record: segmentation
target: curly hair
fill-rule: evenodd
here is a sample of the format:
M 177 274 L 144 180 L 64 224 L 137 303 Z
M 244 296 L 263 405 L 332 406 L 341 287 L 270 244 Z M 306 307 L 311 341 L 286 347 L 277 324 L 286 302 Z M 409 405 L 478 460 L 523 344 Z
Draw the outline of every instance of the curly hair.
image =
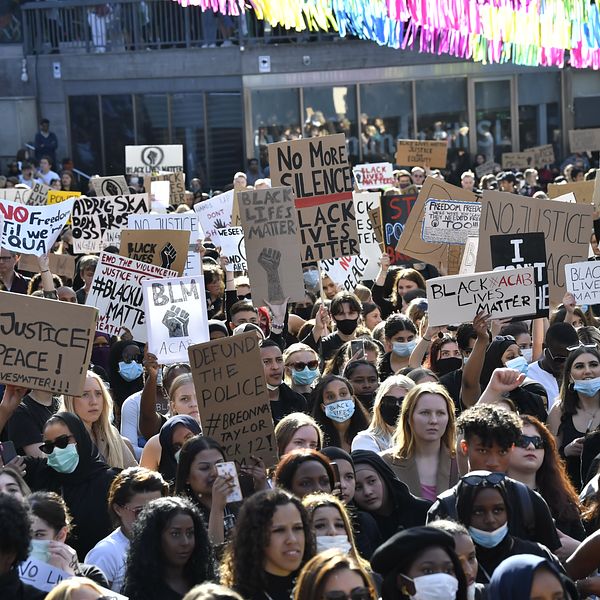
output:
M 270 524 L 277 508 L 291 503 L 297 508 L 300 514 L 304 532 L 305 543 L 301 566 L 305 564 L 315 553 L 315 544 L 308 514 L 299 499 L 282 489 L 273 489 L 259 492 L 247 499 L 241 508 L 232 540 L 226 550 L 221 567 L 221 583 L 234 589 L 247 599 L 253 597 L 267 587 L 266 574 L 264 570 L 265 550 L 270 542 Z
M 273 479 L 275 485 L 293 493 L 292 484 L 295 473 L 302 464 L 313 461 L 318 462 L 323 466 L 329 479 L 331 489 L 333 489 L 335 482 L 335 476 L 329 460 L 326 456 L 315 450 L 305 449 L 296 449 L 284 455 L 279 462 L 275 471 Z
M 28 558 L 31 539 L 31 525 L 28 513 L 24 504 L 19 500 L 13 496 L 8 494 L 0 494 L 0 531 L 3 533 L 0 536 L 0 552 L 6 556 L 14 553 L 15 557 L 12 568 Z
M 184 568 L 183 574 L 187 582 L 195 585 L 214 578 L 213 556 L 205 524 L 200 512 L 189 500 L 178 497 L 167 497 L 154 500 L 147 504 L 135 522 L 126 567 L 125 581 L 123 593 L 132 600 L 161 600 L 160 591 L 164 583 L 164 555 L 161 538 L 164 531 L 175 516 L 182 514 L 190 516 L 193 522 L 195 535 L 195 545 L 191 556 Z
M 495 443 L 503 449 L 509 449 L 516 443 L 521 434 L 521 421 L 519 417 L 505 409 L 486 404 L 478 404 L 461 413 L 457 421 L 457 428 L 462 431 L 463 438 L 468 444 L 473 435 L 478 436 L 489 448 Z

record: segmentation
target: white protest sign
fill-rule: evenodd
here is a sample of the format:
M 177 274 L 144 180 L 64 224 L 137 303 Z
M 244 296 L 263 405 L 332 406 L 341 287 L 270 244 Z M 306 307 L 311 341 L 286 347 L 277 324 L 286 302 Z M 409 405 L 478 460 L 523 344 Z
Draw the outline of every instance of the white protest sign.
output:
M 352 256 L 333 259 L 327 259 L 319 261 L 321 270 L 331 278 L 341 291 L 353 292 L 357 285 L 362 282 L 364 270 L 367 265 L 367 261 L 361 256 Z
M 353 168 L 353 174 L 358 190 L 364 190 L 375 189 L 390 186 L 394 184 L 393 171 L 392 163 L 371 163 L 359 165 Z
M 163 280 L 147 280 L 142 283 L 147 327 L 148 351 L 156 355 L 160 364 L 170 364 L 189 361 L 188 349 L 190 345 L 210 341 L 209 335 L 204 278 L 200 276 Z
M 125 152 L 126 174 L 142 175 L 162 171 L 170 172 L 183 171 L 183 145 L 161 145 L 159 146 L 125 146 Z
M 129 187 L 124 176 L 121 175 L 117 176 L 100 177 L 96 176 L 91 178 L 90 182 L 96 193 L 100 196 L 108 196 L 125 195 L 129 193 Z
M 578 305 L 588 305 L 600 303 L 600 261 L 584 261 L 579 263 L 565 264 L 566 289 L 575 296 Z
M 218 238 L 220 241 L 221 253 L 227 260 L 226 271 L 247 271 L 247 264 L 244 237 L 244 232 L 242 227 L 227 227 L 218 230 Z
M 0 199 L 23 204 L 27 204 L 32 191 L 30 188 L 2 188 L 0 191 Z
M 166 215 L 151 214 L 139 215 L 129 215 L 127 227 L 133 230 L 169 230 L 190 231 L 190 246 L 186 264 L 183 274 L 185 276 L 200 275 L 202 272 L 200 254 L 195 250 L 197 241 L 203 239 L 204 235 L 199 225 L 197 214 L 193 211 L 189 211 L 184 213 L 174 213 Z
M 51 249 L 69 217 L 73 208 L 75 199 L 71 198 L 59 204 L 43 206 L 31 206 L 0 199 L 0 213 L 4 219 L 4 223 L 2 239 L 2 247 L 18 253 L 33 254 L 37 256 L 48 253 Z
M 201 202 L 195 205 L 194 209 L 198 216 L 199 221 L 206 236 L 210 237 L 217 246 L 221 245 L 218 235 L 218 230 L 227 227 L 231 224 L 234 196 L 234 189 Z
M 573 203 L 576 203 L 576 198 L 574 192 L 570 192 L 566 194 L 551 199 L 554 201 Z
M 381 250 L 375 234 L 369 214 L 373 210 L 379 211 L 380 203 L 380 196 L 378 192 L 366 192 L 358 193 L 354 192 L 353 197 L 356 219 L 356 224 L 359 238 L 360 252 L 360 256 L 367 262 L 362 274 L 363 280 L 374 280 L 378 274 L 379 268 L 378 262 L 381 255 Z
M 492 318 L 517 317 L 534 313 L 536 309 L 536 288 L 533 267 L 520 269 L 509 269 L 462 275 L 440 277 L 428 280 L 427 291 L 429 322 L 430 326 L 440 326 L 449 324 L 471 322 L 478 312 L 485 312 Z
M 471 274 L 476 272 L 476 262 L 479 239 L 479 236 L 468 236 L 466 241 L 459 271 L 459 274 Z
M 469 202 L 428 199 L 425 204 L 425 210 L 422 231 L 422 239 L 426 242 L 432 243 L 465 244 L 467 237 L 478 232 L 481 207 L 480 202 Z
M 151 205 L 153 211 L 160 213 L 166 213 L 169 206 L 170 198 L 170 182 L 167 180 L 158 180 L 156 181 L 151 181 L 150 185 Z
M 147 279 L 172 279 L 178 276 L 176 271 L 145 263 L 110 253 L 101 252 L 89 293 L 86 299 L 86 305 L 98 307 L 99 313 L 99 318 L 97 326 L 98 331 L 114 336 L 121 335 L 125 327 L 132 333 L 134 341 L 146 342 L 146 336 L 145 315 L 143 307 L 143 301 L 142 282 Z
M 83 196 L 76 198 L 72 214 L 72 228 L 74 252 L 78 254 L 85 253 L 98 253 L 109 245 L 120 246 L 120 231 L 125 225 L 130 214 L 148 213 L 150 209 L 149 194 L 132 194 L 128 195 L 91 197 Z

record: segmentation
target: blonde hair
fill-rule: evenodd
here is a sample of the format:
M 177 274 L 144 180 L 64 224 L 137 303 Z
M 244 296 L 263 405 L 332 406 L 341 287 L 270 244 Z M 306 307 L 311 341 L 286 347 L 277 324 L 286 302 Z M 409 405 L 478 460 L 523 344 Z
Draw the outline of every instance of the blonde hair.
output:
M 278 448 L 278 453 L 280 457 L 284 455 L 284 450 L 291 441 L 294 435 L 298 429 L 304 426 L 311 426 L 316 430 L 318 438 L 318 446 L 317 450 L 321 450 L 323 443 L 323 433 L 320 427 L 313 417 L 305 413 L 296 412 L 286 415 L 276 426 L 274 431 Z
M 425 394 L 434 394 L 440 396 L 444 399 L 448 416 L 448 423 L 440 441 L 453 456 L 454 452 L 456 423 L 453 402 L 445 387 L 438 383 L 426 382 L 417 385 L 407 393 L 403 403 L 399 420 L 393 436 L 393 456 L 400 459 L 412 457 L 415 453 L 415 437 L 413 431 L 412 420 L 419 398 Z
M 318 360 L 319 356 L 317 352 L 312 348 L 306 344 L 302 343 L 294 343 L 285 349 L 283 353 L 283 359 L 286 369 L 284 372 L 284 378 L 285 382 L 289 384 L 291 380 L 291 376 L 287 372 L 288 363 L 292 355 L 299 352 L 309 352 L 313 354 L 316 360 Z
M 70 577 L 70 578 L 63 580 L 46 595 L 45 600 L 70 600 L 74 597 L 74 593 L 79 591 L 83 588 L 89 588 L 103 596 L 106 595 L 106 590 L 104 590 L 95 582 L 85 577 Z
M 92 424 L 91 429 L 93 440 L 100 451 L 103 455 L 106 463 L 112 467 L 122 469 L 126 467 L 123 449 L 123 442 L 119 432 L 111 423 L 113 415 L 113 402 L 109 392 L 101 378 L 94 372 L 88 371 L 86 376 L 95 380 L 99 385 L 102 395 L 103 400 L 101 413 L 97 420 Z M 59 410 L 76 414 L 75 403 L 75 397 L 64 395 Z
M 387 424 L 382 417 L 380 408 L 383 397 L 387 395 L 393 387 L 400 387 L 404 389 L 408 392 L 415 387 L 414 381 L 403 375 L 394 375 L 389 377 L 382 382 L 377 390 L 374 400 L 372 416 L 371 421 L 366 431 L 376 437 L 387 439 L 391 437 L 394 431 L 394 427 Z
M 173 411 L 174 400 L 177 390 L 185 385 L 190 384 L 194 386 L 193 378 L 191 373 L 183 373 L 175 378 L 171 384 L 169 391 L 169 397 L 170 413 L 172 417 L 176 414 Z

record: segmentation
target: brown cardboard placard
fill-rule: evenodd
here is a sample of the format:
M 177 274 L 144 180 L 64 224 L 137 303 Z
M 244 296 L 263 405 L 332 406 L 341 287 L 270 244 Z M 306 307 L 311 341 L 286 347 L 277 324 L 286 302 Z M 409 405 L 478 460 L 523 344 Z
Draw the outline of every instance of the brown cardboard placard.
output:
M 588 152 L 600 150 L 600 128 L 593 129 L 587 129 L 569 130 L 569 146 L 571 152 Z
M 3 338 L 0 344 L 0 381 L 5 384 L 11 384 L 28 388 L 78 396 L 82 394 L 92 349 L 97 316 L 97 309 L 88 306 L 7 292 L 0 292 L 0 329 Z
M 555 163 L 555 158 L 554 149 L 552 144 L 543 145 L 529 148 L 523 152 L 532 152 L 534 155 L 534 167 L 542 167 Z
M 550 199 L 556 198 L 562 195 L 567 194 L 572 192 L 575 196 L 576 204 L 590 204 L 595 203 L 596 207 L 600 202 L 600 186 L 597 179 L 593 180 L 559 184 L 548 184 L 548 195 Z
M 253 300 L 259 305 L 268 302 L 282 303 L 288 297 L 292 303 L 303 301 L 305 293 L 300 256 L 301 252 L 298 220 L 292 187 L 266 189 L 237 192 L 241 220 L 244 232 L 246 256 Z
M 385 250 L 385 245 L 383 241 L 383 237 L 381 217 L 381 212 L 380 208 L 376 208 L 368 211 L 368 216 L 371 223 L 373 227 L 373 232 L 378 243 L 380 247 L 382 254 Z
M 185 173 L 181 171 L 176 172 L 162 173 L 155 175 L 144 175 L 144 188 L 146 192 L 150 193 L 151 182 L 160 181 L 170 181 L 169 194 L 169 204 L 173 206 L 177 206 L 185 202 Z
M 227 457 L 242 464 L 253 464 L 252 456 L 260 457 L 268 468 L 277 463 L 277 449 L 267 387 L 257 337 L 254 331 L 188 347 L 189 358 L 198 404 L 203 434 L 218 441 L 224 449 Z
M 174 270 L 181 276 L 186 265 L 190 240 L 190 231 L 158 230 L 133 230 L 125 229 L 121 231 L 120 255 L 160 267 Z
M 523 169 L 535 166 L 535 152 L 526 151 L 524 152 L 518 152 L 502 153 L 502 169 Z
M 49 191 L 52 191 L 52 188 L 40 182 L 35 182 L 31 188 L 31 192 L 27 200 L 27 204 L 34 206 L 39 206 L 46 205 L 47 201 L 47 195 Z
M 0 188 L 0 200 L 7 200 L 13 202 L 24 204 L 28 204 L 28 200 L 31 194 L 31 188 Z
M 417 166 L 433 168 L 445 168 L 447 163 L 447 155 L 448 145 L 447 141 L 419 140 L 397 140 L 397 150 L 395 156 L 395 162 L 404 167 L 413 166 Z
M 75 260 L 73 256 L 66 254 L 49 253 L 49 268 L 52 273 L 64 279 L 73 279 L 75 271 Z M 23 254 L 19 259 L 18 266 L 19 270 L 34 273 L 39 272 L 39 264 L 36 256 L 27 254 Z
M 98 196 L 115 196 L 129 194 L 129 187 L 125 177 L 121 175 L 117 176 L 100 177 L 98 176 L 90 178 L 90 182 L 94 190 Z
M 564 265 L 582 261 L 587 259 L 590 236 L 592 232 L 592 215 L 593 209 L 591 205 L 557 202 L 550 200 L 526 197 L 510 193 L 484 190 L 483 194 L 480 224 L 478 253 L 476 267 L 477 271 L 489 271 L 492 267 L 490 241 L 490 236 L 498 234 L 543 232 L 545 236 L 547 261 L 548 279 L 551 303 L 556 305 L 560 303 L 565 292 L 565 280 Z

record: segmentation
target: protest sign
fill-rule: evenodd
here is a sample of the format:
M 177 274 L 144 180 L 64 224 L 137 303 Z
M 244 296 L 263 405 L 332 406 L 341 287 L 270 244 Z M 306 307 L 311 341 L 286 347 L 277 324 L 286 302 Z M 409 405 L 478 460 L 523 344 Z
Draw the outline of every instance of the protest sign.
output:
M 433 199 L 428 199 L 425 204 L 425 209 L 422 233 L 422 239 L 427 242 L 434 243 L 460 244 L 464 245 L 468 236 L 478 232 L 481 208 L 480 202 L 441 201 Z
M 149 264 L 106 252 L 101 252 L 86 302 L 87 306 L 94 306 L 99 309 L 98 331 L 114 336 L 122 335 L 124 329 L 129 329 L 135 341 L 146 342 L 147 334 L 145 324 L 145 315 L 143 307 L 143 301 L 142 282 L 147 279 L 172 279 L 178 276 L 176 271 Z
M 538 167 L 542 167 L 553 164 L 555 161 L 554 149 L 551 143 L 546 145 L 543 145 L 529 148 L 524 151 L 527 153 L 533 153 L 534 157 L 534 161 L 533 166 Z
M 597 178 L 593 180 L 559 184 L 548 184 L 548 195 L 550 199 L 556 199 L 561 196 L 571 193 L 574 194 L 576 202 L 582 204 L 594 204 L 597 210 L 600 208 L 600 185 Z
M 227 227 L 231 224 L 232 213 L 234 194 L 234 190 L 228 191 L 201 202 L 193 206 L 204 234 L 210 238 L 217 247 L 221 244 L 218 235 L 218 230 Z
M 82 196 L 76 199 L 73 209 L 72 218 L 73 247 L 76 254 L 87 253 L 97 253 L 107 246 L 113 244 L 119 247 L 120 232 L 127 222 L 127 216 L 133 214 L 146 213 L 150 211 L 149 194 L 134 194 L 103 197 L 90 197 Z
M 144 175 L 144 190 L 151 190 L 151 183 L 157 181 L 167 181 L 170 183 L 169 190 L 169 205 L 177 206 L 185 202 L 185 174 L 181 171 L 168 173 L 163 173 L 156 175 Z
M 573 192 L 569 192 L 571 193 L 564 194 L 555 198 L 551 198 L 555 201 L 560 202 L 576 203 L 576 198 Z
M 226 257 L 226 271 L 247 271 L 247 265 L 244 232 L 241 227 L 227 227 L 217 230 L 221 249 L 221 256 Z
M 49 253 L 49 268 L 52 273 L 59 276 L 64 280 L 71 280 L 74 278 L 75 266 L 75 261 L 74 257 L 68 254 L 63 254 Z M 19 271 L 23 271 L 33 273 L 39 272 L 39 263 L 35 256 L 27 254 L 22 254 L 19 259 L 18 266 Z
M 475 273 L 475 269 L 477 253 L 477 249 L 479 240 L 478 236 L 468 236 L 466 240 L 463 254 L 459 271 L 459 275 Z
M 67 199 L 81 196 L 81 192 L 63 191 L 59 191 L 50 189 L 47 195 L 46 204 L 49 205 L 60 203 Z
M 457 273 L 459 268 L 462 248 L 457 247 L 457 256 L 451 256 L 453 248 L 449 251 L 447 244 L 423 242 L 421 235 L 423 226 L 425 202 L 430 199 L 441 201 L 454 201 L 477 202 L 478 198 L 474 193 L 462 188 L 457 187 L 439 179 L 428 177 L 425 181 L 420 191 L 416 202 L 407 219 L 396 248 L 397 252 L 433 265 L 437 267 L 441 264 L 448 265 L 448 273 Z
M 535 166 L 535 153 L 527 151 L 525 152 L 520 152 L 502 153 L 502 169 L 523 169 Z
M 298 230 L 298 221 L 292 189 L 288 187 L 238 192 L 237 197 L 244 234 L 246 256 L 253 297 L 258 304 L 269 302 L 282 303 L 287 297 L 292 302 L 303 301 L 305 294 L 300 256 L 301 252 Z
M 531 314 L 535 309 L 535 281 L 532 266 L 523 269 L 480 272 L 467 275 L 455 275 L 428 279 L 427 290 L 429 325 L 434 326 L 472 322 L 477 313 L 482 312 L 487 313 L 492 318 L 516 317 Z
M 352 199 L 352 185 L 351 168 L 348 161 L 344 134 L 316 137 L 272 144 L 268 145 L 272 183 L 273 187 L 284 186 L 291 186 L 295 194 L 302 251 L 301 259 L 303 263 L 328 258 L 356 255 L 360 252 L 355 214 Z
M 597 151 L 600 150 L 600 128 L 590 129 L 569 130 L 569 143 L 570 151 L 576 153 Z
M 405 167 L 410 166 L 416 166 L 432 168 L 446 168 L 448 141 L 431 141 L 409 140 L 397 140 L 397 149 L 395 159 L 397 164 Z
M 376 211 L 380 220 L 380 197 L 379 193 L 367 192 L 359 193 L 355 192 L 353 195 L 360 249 L 360 255 L 366 262 L 363 274 L 364 280 L 375 280 L 379 269 L 378 261 L 382 253 L 377 237 L 377 233 L 369 217 L 369 211 Z
M 18 253 L 33 254 L 38 257 L 50 251 L 68 219 L 74 204 L 74 198 L 58 204 L 49 206 L 31 206 L 4 200 L 0 200 L 0 214 L 4 220 L 2 240 L 2 247 Z
M 203 275 L 160 280 L 146 280 L 142 282 L 147 329 L 148 351 L 157 356 L 159 364 L 171 364 L 179 362 L 187 362 L 189 345 L 210 341 L 205 291 Z
M 480 179 L 485 175 L 493 173 L 496 164 L 494 160 L 489 160 L 479 165 L 475 168 L 475 172 L 476 176 Z
M 150 185 L 150 190 L 151 208 L 153 212 L 164 214 L 166 213 L 169 206 L 170 190 L 170 181 L 152 181 Z
M 355 287 L 362 282 L 364 278 L 364 271 L 367 265 L 367 260 L 361 256 L 353 256 L 351 257 L 345 257 L 320 261 L 320 266 L 321 272 L 329 276 L 332 281 L 337 285 L 340 291 L 354 292 Z
M 391 265 L 395 265 L 412 261 L 410 256 L 401 253 L 396 250 L 399 240 L 404 230 L 407 221 L 417 199 L 416 195 L 390 196 L 385 195 L 380 199 L 381 214 L 381 218 L 383 233 L 384 250 L 390 257 Z
M 229 459 L 235 460 L 244 465 L 251 465 L 253 456 L 260 457 L 268 468 L 277 463 L 277 451 L 269 399 L 256 332 L 242 334 L 192 346 L 188 350 L 190 363 L 204 435 L 219 441 Z
M 29 197 L 31 194 L 31 188 L 0 188 L 0 200 L 6 200 L 17 203 L 23 204 L 27 204 Z
M 1 292 L 0 297 L 0 382 L 35 389 L 78 396 L 82 394 L 93 344 L 97 313 L 95 309 L 77 304 L 7 292 Z
M 492 268 L 490 245 L 489 239 L 491 235 L 543 232 L 545 237 L 548 277 L 551 304 L 560 304 L 565 291 L 564 268 L 565 264 L 586 260 L 592 227 L 592 213 L 594 208 L 590 205 L 565 203 L 544 199 L 533 198 L 502 192 L 485 190 L 483 194 L 477 263 L 477 271 L 485 271 Z
M 353 168 L 353 174 L 358 190 L 365 190 L 381 188 L 394 185 L 393 168 L 391 163 L 370 163 L 359 165 Z
M 372 226 L 373 233 L 376 239 L 379 246 L 380 252 L 383 254 L 385 251 L 385 245 L 383 239 L 383 229 L 381 217 L 381 207 L 379 202 L 379 206 L 376 208 L 368 210 L 368 217 L 370 222 Z
M 140 261 L 176 271 L 178 275 L 182 275 L 187 260 L 190 238 L 190 231 L 142 230 L 133 230 L 125 229 L 121 231 L 120 248 L 120 255 Z
M 137 145 L 139 146 L 125 146 L 125 152 L 126 174 L 142 175 L 162 171 L 168 172 L 183 171 L 183 145 L 171 145 L 149 146 Z
M 129 187 L 124 176 L 120 175 L 121 176 L 114 176 L 102 177 L 96 176 L 91 178 L 90 182 L 94 190 L 98 196 L 112 196 L 125 195 L 129 194 Z M 147 190 L 150 188 L 144 188 Z
M 41 206 L 46 204 L 47 198 L 47 194 L 53 189 L 48 186 L 40 182 L 35 182 L 31 188 L 31 192 L 28 198 L 27 203 L 32 206 Z
M 201 259 L 200 255 L 196 250 L 196 245 L 197 241 L 202 239 L 204 235 L 199 225 L 197 213 L 191 211 L 184 213 L 177 213 L 165 215 L 152 214 L 136 215 L 129 215 L 127 223 L 128 230 L 141 230 L 158 229 L 170 231 L 190 231 L 190 243 L 185 267 L 183 273 L 184 276 L 198 275 L 201 274 Z
M 490 236 L 491 254 L 492 265 L 494 270 L 533 267 L 536 290 L 536 303 L 534 309 L 527 317 L 534 318 L 549 317 L 549 298 L 548 275 L 546 263 L 545 235 L 540 232 L 519 234 L 497 235 Z
M 567 291 L 574 295 L 578 306 L 585 305 L 600 304 L 600 261 L 583 261 L 578 263 L 566 264 L 565 268 L 566 287 Z

